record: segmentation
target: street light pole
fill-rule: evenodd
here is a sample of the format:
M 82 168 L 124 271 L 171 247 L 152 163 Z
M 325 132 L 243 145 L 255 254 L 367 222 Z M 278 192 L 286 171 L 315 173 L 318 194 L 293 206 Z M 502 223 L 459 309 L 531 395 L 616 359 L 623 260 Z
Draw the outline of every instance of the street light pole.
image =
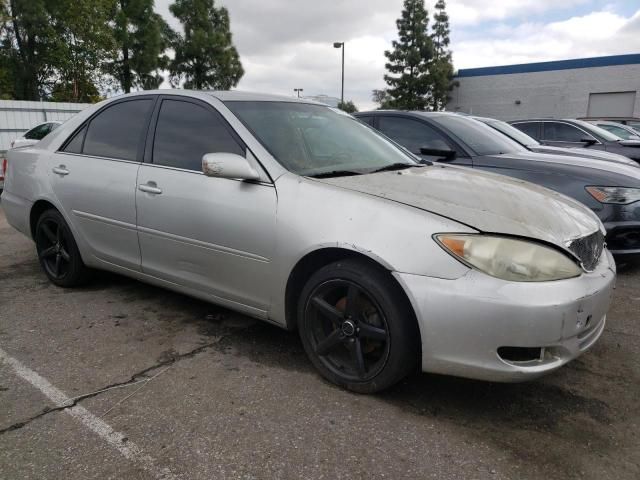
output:
M 344 104 L 344 69 L 345 47 L 345 43 L 343 42 L 334 42 L 333 46 L 335 47 L 333 48 L 341 48 L 342 50 L 342 61 L 341 82 L 341 103 Z
M 297 93 L 297 97 L 300 98 L 300 93 L 304 91 L 303 90 L 302 88 L 296 88 L 292 89 Z

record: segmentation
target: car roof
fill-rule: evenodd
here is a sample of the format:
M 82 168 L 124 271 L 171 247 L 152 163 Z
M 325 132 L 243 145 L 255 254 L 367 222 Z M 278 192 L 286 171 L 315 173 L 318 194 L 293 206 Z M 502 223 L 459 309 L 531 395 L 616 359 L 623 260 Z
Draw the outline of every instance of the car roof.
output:
M 312 104 L 326 106 L 325 104 L 312 100 L 281 95 L 232 90 L 201 90 L 179 89 L 157 89 L 155 90 L 146 90 L 109 98 L 108 100 L 119 98 L 147 95 L 158 95 L 195 96 L 199 96 L 203 94 L 211 96 L 223 101 L 271 101 L 295 103 Z
M 363 115 L 382 114 L 387 113 L 400 114 L 408 116 L 419 117 L 417 118 L 424 117 L 453 116 L 460 116 L 456 113 L 452 112 L 438 112 L 416 111 L 401 110 L 385 109 L 375 110 L 354 113 L 353 115 L 357 117 Z

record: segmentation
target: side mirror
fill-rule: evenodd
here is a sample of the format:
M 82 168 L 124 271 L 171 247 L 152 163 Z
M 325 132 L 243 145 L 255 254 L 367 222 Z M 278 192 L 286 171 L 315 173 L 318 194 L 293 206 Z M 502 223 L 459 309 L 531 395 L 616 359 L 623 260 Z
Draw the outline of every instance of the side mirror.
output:
M 248 180 L 258 180 L 260 177 L 258 173 L 249 163 L 247 159 L 239 155 L 231 153 L 208 153 L 203 156 L 202 161 L 202 170 L 205 176 L 222 178 Z
M 584 143 L 586 147 L 587 146 L 590 146 L 596 144 L 597 142 L 598 141 L 593 138 L 589 137 L 583 137 L 585 138 L 581 138 L 580 143 Z
M 425 147 L 421 147 L 420 150 L 420 154 L 427 156 L 431 156 L 438 157 L 444 160 L 450 161 L 456 158 L 457 154 L 454 150 L 448 149 L 441 149 Z

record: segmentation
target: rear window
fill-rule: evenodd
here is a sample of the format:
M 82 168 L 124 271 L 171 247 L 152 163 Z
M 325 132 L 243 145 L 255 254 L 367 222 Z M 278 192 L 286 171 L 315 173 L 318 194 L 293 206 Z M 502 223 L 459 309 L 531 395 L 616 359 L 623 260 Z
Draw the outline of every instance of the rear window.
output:
M 138 99 L 117 103 L 108 107 L 99 113 L 90 121 L 84 142 L 82 153 L 88 155 L 135 161 L 138 157 L 139 150 L 142 144 L 142 137 L 146 128 L 148 115 L 153 104 L 152 99 Z

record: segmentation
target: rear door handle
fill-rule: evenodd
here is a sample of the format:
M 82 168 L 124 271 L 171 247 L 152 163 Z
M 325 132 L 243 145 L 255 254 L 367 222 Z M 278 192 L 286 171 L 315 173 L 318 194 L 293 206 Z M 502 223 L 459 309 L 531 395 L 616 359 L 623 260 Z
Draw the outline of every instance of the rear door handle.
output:
M 67 170 L 65 165 L 60 165 L 57 167 L 55 167 L 52 169 L 53 173 L 63 176 L 65 176 L 69 174 L 70 172 Z
M 141 191 L 148 193 L 155 194 L 161 194 L 163 190 L 159 189 L 155 183 L 156 182 L 149 182 L 146 184 L 142 184 L 138 185 L 138 189 Z

